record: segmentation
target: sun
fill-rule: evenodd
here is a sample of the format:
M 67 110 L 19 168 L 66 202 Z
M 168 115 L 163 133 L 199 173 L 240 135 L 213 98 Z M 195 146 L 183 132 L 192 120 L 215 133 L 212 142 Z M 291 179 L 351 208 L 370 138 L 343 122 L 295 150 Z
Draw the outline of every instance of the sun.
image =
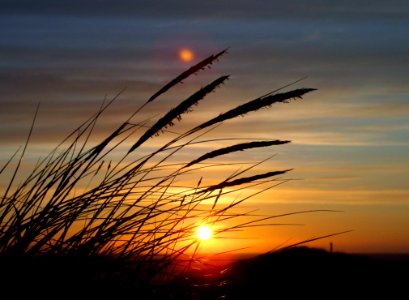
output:
M 212 235 L 212 231 L 210 227 L 206 225 L 202 225 L 200 226 L 199 226 L 196 233 L 198 238 L 203 241 L 208 240 L 210 239 Z
M 191 62 L 194 58 L 194 54 L 192 50 L 187 48 L 183 48 L 179 50 L 179 58 L 184 62 Z

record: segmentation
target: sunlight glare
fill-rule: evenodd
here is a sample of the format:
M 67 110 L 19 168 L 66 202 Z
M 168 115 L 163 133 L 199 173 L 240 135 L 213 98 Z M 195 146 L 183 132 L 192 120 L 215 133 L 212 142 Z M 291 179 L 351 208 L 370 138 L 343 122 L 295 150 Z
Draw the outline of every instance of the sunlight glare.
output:
M 189 62 L 193 60 L 194 58 L 194 54 L 192 50 L 187 48 L 184 48 L 179 51 L 179 58 L 184 62 Z
M 202 225 L 198 227 L 197 232 L 197 237 L 201 240 L 207 240 L 211 238 L 212 232 L 210 227 L 206 225 Z

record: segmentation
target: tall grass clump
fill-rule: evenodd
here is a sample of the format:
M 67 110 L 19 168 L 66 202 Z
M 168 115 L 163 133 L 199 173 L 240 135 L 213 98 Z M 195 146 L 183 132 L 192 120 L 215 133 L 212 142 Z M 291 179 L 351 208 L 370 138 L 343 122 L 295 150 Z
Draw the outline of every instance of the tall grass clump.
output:
M 228 75 L 218 77 L 154 120 L 136 120 L 141 110 L 155 101 L 182 81 L 210 66 L 227 52 L 224 50 L 203 60 L 169 82 L 155 93 L 114 130 L 99 142 L 95 142 L 95 128 L 111 105 L 117 100 L 121 93 L 102 104 L 98 111 L 74 130 L 56 147 L 47 155 L 38 161 L 31 171 L 20 181 L 23 162 L 30 140 L 31 133 L 35 126 L 34 120 L 25 145 L 0 167 L 0 175 L 9 176 L 8 183 L 1 189 L 0 208 L 0 254 L 4 266 L 10 265 L 9 269 L 0 270 L 2 277 L 11 280 L 32 280 L 38 275 L 35 268 L 48 268 L 54 272 L 64 270 L 64 280 L 85 280 L 88 285 L 99 280 L 110 283 L 117 279 L 120 287 L 126 282 L 139 288 L 161 274 L 173 263 L 186 259 L 193 260 L 199 243 L 195 237 L 195 230 L 199 223 L 219 224 L 215 233 L 216 237 L 269 220 L 280 216 L 256 217 L 250 212 L 236 211 L 240 204 L 282 182 L 281 176 L 286 174 L 290 169 L 279 170 L 257 171 L 261 162 L 239 164 L 237 171 L 215 182 L 208 181 L 200 175 L 220 166 L 213 159 L 243 151 L 251 151 L 265 147 L 274 147 L 291 142 L 286 140 L 256 140 L 235 142 L 227 137 L 217 140 L 222 146 L 206 153 L 200 153 L 195 146 L 214 143 L 216 139 L 206 139 L 205 135 L 217 127 L 232 119 L 269 107 L 276 103 L 286 103 L 294 99 L 299 99 L 315 89 L 303 88 L 286 91 L 277 90 L 239 105 L 195 125 L 181 133 L 168 133 L 168 127 L 179 121 L 228 80 Z M 196 158 L 185 161 L 178 159 L 178 154 L 186 150 L 196 154 Z M 171 137 L 159 145 L 150 142 L 165 134 Z M 194 182 L 185 184 L 183 179 L 200 174 Z M 240 192 L 250 189 L 255 192 L 239 197 Z M 29 270 L 23 268 L 29 264 L 34 267 Z M 125 271 L 118 276 L 118 268 Z M 224 198 L 233 200 L 219 201 Z

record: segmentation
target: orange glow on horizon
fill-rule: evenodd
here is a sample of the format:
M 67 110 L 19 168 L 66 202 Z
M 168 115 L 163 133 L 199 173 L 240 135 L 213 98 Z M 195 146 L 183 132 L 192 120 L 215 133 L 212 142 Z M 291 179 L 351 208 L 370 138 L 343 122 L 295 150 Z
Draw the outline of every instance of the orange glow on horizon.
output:
M 184 48 L 179 51 L 179 58 L 184 62 L 191 62 L 194 58 L 194 54 L 192 50 L 187 48 Z

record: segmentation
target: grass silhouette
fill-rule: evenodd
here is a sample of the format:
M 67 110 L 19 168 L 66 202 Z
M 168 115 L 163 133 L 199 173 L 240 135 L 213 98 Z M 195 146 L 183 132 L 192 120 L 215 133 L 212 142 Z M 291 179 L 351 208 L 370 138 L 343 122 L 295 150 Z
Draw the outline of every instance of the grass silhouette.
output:
M 21 182 L 17 182 L 35 124 L 35 116 L 26 143 L 0 169 L 0 176 L 6 174 L 6 170 L 12 170 L 0 200 L 0 256 L 2 263 L 1 282 L 5 285 L 21 284 L 34 290 L 40 286 L 64 289 L 67 293 L 86 289 L 102 293 L 136 288 L 140 295 L 151 295 L 150 282 L 159 275 L 168 276 L 177 270 L 169 268 L 174 262 L 193 261 L 199 243 L 194 235 L 199 220 L 212 224 L 224 224 L 228 221 L 236 220 L 235 224 L 217 228 L 215 235 L 259 225 L 263 222 L 280 216 L 261 217 L 235 210 L 243 202 L 283 182 L 278 176 L 286 174 L 291 169 L 257 172 L 257 168 L 263 161 L 250 164 L 239 164 L 242 169 L 212 184 L 204 185 L 201 179 L 191 185 L 182 186 L 176 181 L 181 177 L 219 167 L 212 159 L 242 151 L 250 151 L 263 147 L 277 146 L 290 142 L 277 140 L 256 140 L 221 146 L 207 153 L 198 153 L 197 158 L 186 161 L 174 160 L 180 152 L 199 144 L 212 143 L 214 139 L 203 139 L 211 130 L 229 120 L 270 106 L 276 103 L 286 103 L 293 99 L 298 99 L 315 89 L 303 88 L 283 92 L 277 90 L 242 104 L 207 120 L 177 135 L 158 146 L 150 145 L 148 154 L 143 147 L 157 136 L 165 133 L 176 122 L 182 121 L 182 117 L 228 80 L 230 76 L 221 76 L 188 97 L 155 121 L 151 119 L 135 121 L 141 110 L 182 81 L 210 66 L 227 53 L 223 51 L 204 59 L 166 84 L 128 117 L 117 129 L 97 143 L 93 143 L 97 122 L 101 122 L 106 111 L 121 95 L 123 90 L 110 100 L 102 103 L 100 109 L 74 130 L 46 156 L 40 160 Z M 223 197 L 257 186 L 257 192 L 226 202 L 218 201 Z M 227 137 L 217 140 L 226 143 L 233 141 Z M 312 212 L 306 211 L 291 214 Z M 16 293 L 24 291 L 16 289 Z

